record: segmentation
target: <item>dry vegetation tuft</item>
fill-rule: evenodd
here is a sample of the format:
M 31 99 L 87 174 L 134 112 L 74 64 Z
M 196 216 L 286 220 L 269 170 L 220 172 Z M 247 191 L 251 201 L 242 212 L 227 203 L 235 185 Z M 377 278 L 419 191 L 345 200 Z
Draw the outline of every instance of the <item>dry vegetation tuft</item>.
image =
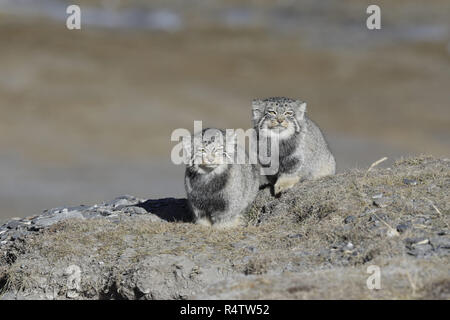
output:
M 0 285 L 6 292 L 44 294 L 52 287 L 53 298 L 66 296 L 63 269 L 71 264 L 80 265 L 86 274 L 79 298 L 185 298 L 194 297 L 268 298 L 444 298 L 449 294 L 448 269 L 450 241 L 448 226 L 450 210 L 450 160 L 422 157 L 397 161 L 391 169 L 354 170 L 317 181 L 305 181 L 277 199 L 271 197 L 268 190 L 262 190 L 248 216 L 248 226 L 230 230 L 218 230 L 188 223 L 150 222 L 142 217 L 124 218 L 118 223 L 96 220 L 83 221 L 77 220 L 62 222 L 1 252 L 0 273 Z M 375 292 L 365 288 L 366 268 L 370 265 L 379 265 L 383 273 L 383 289 Z M 166 281 L 157 289 L 144 289 L 148 287 L 158 288 L 159 276 Z M 229 285 L 241 283 L 230 291 Z

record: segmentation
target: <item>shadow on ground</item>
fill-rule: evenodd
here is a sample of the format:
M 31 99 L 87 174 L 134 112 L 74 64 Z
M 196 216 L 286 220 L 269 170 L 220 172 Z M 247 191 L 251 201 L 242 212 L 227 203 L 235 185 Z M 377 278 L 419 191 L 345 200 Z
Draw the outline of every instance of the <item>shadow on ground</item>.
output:
M 161 199 L 153 200 L 151 199 L 137 205 L 135 205 L 144 209 L 148 212 L 156 215 L 160 218 L 167 221 L 172 222 L 180 221 L 183 222 L 192 222 L 192 216 L 188 207 L 186 199 L 168 198 Z

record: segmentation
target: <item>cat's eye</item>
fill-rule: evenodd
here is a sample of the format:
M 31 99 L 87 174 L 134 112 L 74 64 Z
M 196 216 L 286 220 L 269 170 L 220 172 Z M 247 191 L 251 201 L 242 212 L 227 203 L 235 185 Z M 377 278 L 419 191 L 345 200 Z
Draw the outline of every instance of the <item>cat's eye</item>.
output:
M 284 114 L 288 116 L 292 116 L 293 114 L 293 112 L 291 111 L 286 111 Z
M 276 112 L 272 110 L 269 110 L 268 113 L 274 115 L 276 115 Z

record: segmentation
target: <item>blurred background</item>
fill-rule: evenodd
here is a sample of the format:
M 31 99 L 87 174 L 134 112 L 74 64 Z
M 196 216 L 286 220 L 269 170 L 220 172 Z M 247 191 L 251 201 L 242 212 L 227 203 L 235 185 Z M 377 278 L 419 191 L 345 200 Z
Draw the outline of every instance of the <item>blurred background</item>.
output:
M 425 153 L 440 156 L 450 156 L 450 0 L 400 0 L 392 1 L 336 0 L 259 0 L 158 0 L 154 1 L 134 0 L 72 1 L 54 0 L 0 0 L 0 219 L 16 216 L 31 216 L 51 207 L 98 203 L 127 193 L 144 198 L 184 197 L 184 168 L 170 163 L 170 151 L 176 143 L 170 141 L 171 132 L 178 127 L 193 130 L 193 120 L 203 120 L 204 127 L 249 128 L 251 100 L 256 97 L 289 96 L 307 101 L 309 115 L 323 130 L 337 159 L 339 171 L 354 167 L 365 167 L 386 155 L 390 160 L 382 165 L 390 165 L 394 158 Z M 71 4 L 81 5 L 82 30 L 66 29 L 66 7 Z M 366 9 L 369 4 L 380 5 L 382 30 L 366 29 Z

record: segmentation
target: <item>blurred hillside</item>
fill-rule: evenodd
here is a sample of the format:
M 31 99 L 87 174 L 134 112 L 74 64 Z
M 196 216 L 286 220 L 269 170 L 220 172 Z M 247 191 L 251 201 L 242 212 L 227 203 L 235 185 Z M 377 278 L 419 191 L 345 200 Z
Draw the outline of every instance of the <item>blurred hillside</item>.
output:
M 367 1 L 297 1 L 74 1 L 82 6 L 82 31 L 68 31 L 65 26 L 65 8 L 70 1 L 44 0 L 2 0 L 0 6 L 0 217 L 21 216 L 59 205 L 90 203 L 122 194 L 133 194 L 142 197 L 184 196 L 183 169 L 170 163 L 170 133 L 177 128 L 193 129 L 193 120 L 204 120 L 204 126 L 243 128 L 250 127 L 250 103 L 252 98 L 283 95 L 302 98 L 308 102 L 309 114 L 323 129 L 336 156 L 340 170 L 356 166 L 365 166 L 384 156 L 394 157 L 424 153 L 440 156 L 450 156 L 450 46 L 450 3 L 446 1 L 428 1 L 425 7 L 422 1 L 379 1 L 382 11 L 382 31 L 368 31 L 365 26 Z

